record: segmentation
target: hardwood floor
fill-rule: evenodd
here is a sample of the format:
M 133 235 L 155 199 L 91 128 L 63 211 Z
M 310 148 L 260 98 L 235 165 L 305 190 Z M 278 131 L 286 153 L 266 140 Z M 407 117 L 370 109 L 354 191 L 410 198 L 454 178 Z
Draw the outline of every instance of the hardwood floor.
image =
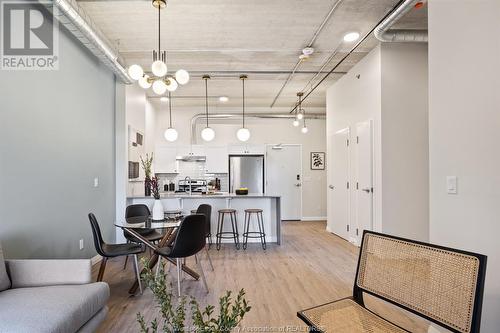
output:
M 182 283 L 183 293 L 196 297 L 201 304 L 211 303 L 217 305 L 219 296 L 227 290 L 237 291 L 244 287 L 253 310 L 243 320 L 242 327 L 268 327 L 270 331 L 278 332 L 280 327 L 304 327 L 303 323 L 296 317 L 296 311 L 351 295 L 357 261 L 358 249 L 342 239 L 325 231 L 325 222 L 283 222 L 283 245 L 269 244 L 265 252 L 258 243 L 249 244 L 246 251 L 236 249 L 228 244 L 223 244 L 223 248 L 218 252 L 213 245 L 210 252 L 215 269 L 213 273 L 205 256 L 201 254 L 202 262 L 210 290 L 210 294 L 206 294 L 202 281 L 196 281 L 186 275 Z M 122 270 L 125 258 L 117 258 L 108 261 L 103 281 L 109 283 L 111 290 L 108 318 L 100 327 L 99 332 L 139 332 L 135 314 L 142 312 L 147 319 L 153 318 L 157 311 L 150 291 L 146 290 L 143 295 L 129 296 L 127 291 L 134 279 L 133 266 L 129 263 L 126 270 Z M 390 315 L 394 322 L 400 324 L 414 332 L 427 332 L 427 324 L 413 316 L 403 314 L 398 310 L 394 310 L 379 302 L 367 302 L 379 312 Z M 169 278 L 175 291 L 176 280 L 175 268 L 170 265 Z M 195 268 L 194 259 L 188 259 L 188 264 Z M 98 267 L 94 267 L 94 276 L 97 276 Z

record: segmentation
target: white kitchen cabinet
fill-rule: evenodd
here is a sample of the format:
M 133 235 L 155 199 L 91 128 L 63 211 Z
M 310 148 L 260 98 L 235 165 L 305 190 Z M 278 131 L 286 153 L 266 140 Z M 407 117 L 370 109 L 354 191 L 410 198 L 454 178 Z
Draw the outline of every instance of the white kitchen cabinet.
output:
M 205 166 L 206 168 L 206 172 L 211 173 L 228 173 L 228 150 L 227 146 L 205 146 L 206 162 Z
M 178 162 L 176 161 L 177 151 L 177 147 L 164 146 L 156 147 L 154 159 L 153 161 L 154 165 L 154 173 L 178 173 Z
M 204 156 L 205 154 L 205 147 L 202 145 L 188 145 L 186 146 L 178 146 L 177 149 L 177 156 L 191 156 L 189 155 L 196 156 Z
M 228 148 L 229 154 L 235 154 L 239 155 L 243 154 L 256 155 L 261 155 L 265 154 L 265 145 L 253 144 L 249 144 L 245 145 L 230 145 Z

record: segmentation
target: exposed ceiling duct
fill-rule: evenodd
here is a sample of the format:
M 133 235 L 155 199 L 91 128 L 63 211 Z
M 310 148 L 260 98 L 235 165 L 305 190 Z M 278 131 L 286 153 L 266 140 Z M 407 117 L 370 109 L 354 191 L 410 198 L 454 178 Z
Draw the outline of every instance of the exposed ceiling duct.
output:
M 405 0 L 398 8 L 375 28 L 374 34 L 377 39 L 383 42 L 428 42 L 428 31 L 424 30 L 394 29 L 390 28 L 407 13 L 414 8 L 417 3 L 422 3 L 422 0 Z
M 290 114 L 266 113 L 245 113 L 245 119 L 294 119 L 295 115 Z M 220 113 L 218 114 L 209 114 L 208 116 L 209 120 L 228 120 L 242 120 L 242 113 Z M 194 115 L 191 119 L 191 144 L 196 144 L 197 140 L 196 132 L 196 128 L 198 121 L 205 120 L 206 114 L 204 113 Z M 326 114 L 322 113 L 307 113 L 307 119 L 326 119 Z
M 120 62 L 120 57 L 118 53 L 81 7 L 80 7 L 75 0 L 54 0 L 53 5 L 59 10 L 53 14 L 66 29 L 72 34 L 101 61 L 108 67 L 109 67 L 119 80 L 130 85 L 132 81 L 123 65 Z

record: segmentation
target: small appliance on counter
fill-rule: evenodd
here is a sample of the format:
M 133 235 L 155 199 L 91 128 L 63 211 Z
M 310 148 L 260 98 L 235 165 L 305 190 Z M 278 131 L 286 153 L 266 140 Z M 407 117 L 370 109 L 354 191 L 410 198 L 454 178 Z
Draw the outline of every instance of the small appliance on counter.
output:
M 187 179 L 183 180 L 179 180 L 178 185 L 178 191 L 175 192 L 189 192 L 190 190 L 194 193 L 200 193 L 207 192 L 207 182 L 206 180 L 198 179 Z

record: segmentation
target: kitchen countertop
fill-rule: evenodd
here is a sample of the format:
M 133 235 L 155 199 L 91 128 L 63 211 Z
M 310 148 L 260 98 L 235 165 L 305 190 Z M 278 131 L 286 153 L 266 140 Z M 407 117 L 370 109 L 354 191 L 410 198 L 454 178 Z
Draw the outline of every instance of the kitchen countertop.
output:
M 191 199 L 189 198 L 196 199 L 205 198 L 210 199 L 225 198 L 223 199 L 230 198 L 279 198 L 282 197 L 278 195 L 274 195 L 255 193 L 250 193 L 246 195 L 237 195 L 233 193 L 208 194 L 204 195 L 200 194 L 193 194 L 193 195 L 178 193 L 164 193 L 159 194 L 161 199 L 170 199 L 168 198 L 176 199 L 174 198 Z M 126 199 L 155 199 L 151 196 L 149 197 L 143 196 L 130 196 Z

